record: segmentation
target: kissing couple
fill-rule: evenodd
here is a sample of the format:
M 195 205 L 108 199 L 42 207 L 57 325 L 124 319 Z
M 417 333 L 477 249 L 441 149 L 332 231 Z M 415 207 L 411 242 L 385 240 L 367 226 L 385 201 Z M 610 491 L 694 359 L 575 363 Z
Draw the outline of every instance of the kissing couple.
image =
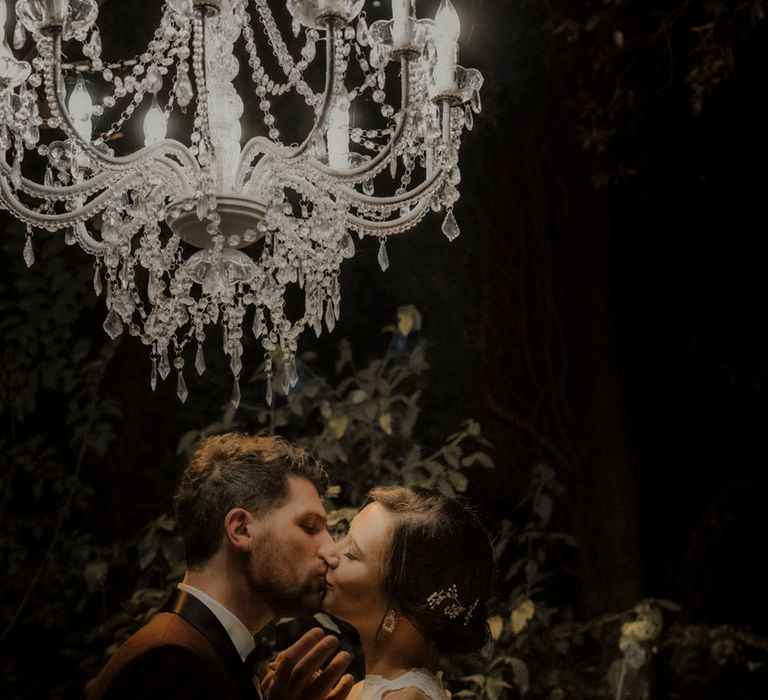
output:
M 399 486 L 373 488 L 368 503 L 352 520 L 347 536 L 335 543 L 330 535 L 321 498 L 329 484 L 325 469 L 308 454 L 278 437 L 257 437 L 233 433 L 208 438 L 198 449 L 184 473 L 176 497 L 177 522 L 185 547 L 187 573 L 160 612 L 121 646 L 86 690 L 89 700 L 376 700 L 446 700 L 446 691 L 436 673 L 439 656 L 481 648 L 488 638 L 484 601 L 489 593 L 495 572 L 491 542 L 474 512 L 460 501 L 426 489 Z M 365 657 L 366 678 L 358 683 L 346 672 L 352 658 L 338 649 L 338 640 L 315 627 L 271 661 L 262 680 L 253 675 L 254 636 L 274 618 L 308 616 L 323 610 L 357 629 Z

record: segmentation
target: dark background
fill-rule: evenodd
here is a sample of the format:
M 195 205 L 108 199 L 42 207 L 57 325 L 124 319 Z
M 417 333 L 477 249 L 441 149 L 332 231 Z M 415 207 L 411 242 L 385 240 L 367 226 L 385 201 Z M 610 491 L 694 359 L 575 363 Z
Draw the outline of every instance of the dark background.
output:
M 380 331 L 401 304 L 414 304 L 423 314 L 430 369 L 421 434 L 428 444 L 468 415 L 478 419 L 494 447 L 497 470 L 479 475 L 471 488 L 491 519 L 509 512 L 538 462 L 551 465 L 567 489 L 556 506 L 557 525 L 579 541 L 579 564 L 559 584 L 585 617 L 617 611 L 648 595 L 680 602 L 682 619 L 695 623 L 741 625 L 768 636 L 761 561 L 764 556 L 768 358 L 768 247 L 765 196 L 768 47 L 762 2 L 604 2 L 455 0 L 462 19 L 462 63 L 484 72 L 483 109 L 462 147 L 462 197 L 455 212 L 463 235 L 449 245 L 436 215 L 388 246 L 391 265 L 385 274 L 377 267 L 375 241 L 363 241 L 342 275 L 342 320 L 332 335 L 302 341 L 322 355 L 347 336 L 361 353 L 376 353 L 383 343 Z M 103 299 L 72 315 L 75 330 L 115 355 L 100 382 L 122 410 L 117 439 L 101 457 L 82 460 L 77 476 L 90 489 L 88 509 L 77 516 L 102 542 L 128 536 L 167 507 L 180 464 L 174 450 L 184 431 L 212 421 L 229 397 L 228 374 L 212 359 L 205 379 L 191 380 L 188 404 L 179 405 L 171 380 L 151 394 L 146 350 L 132 337 L 107 344 L 102 335 Z M 71 438 L 67 410 L 43 391 L 24 427 L 12 415 L 21 377 L 3 374 L 4 488 L 3 525 L 8 538 L 39 516 L 41 528 L 55 528 L 55 500 L 44 502 L 14 485 L 12 449 L 21 432 Z M 3 212 L 3 314 L 28 314 L 18 279 L 24 231 Z M 125 22 L 139 7 L 106 2 L 100 17 L 107 59 L 131 53 L 150 35 Z M 38 263 L 64 270 L 71 284 L 89 284 L 90 269 L 77 250 L 43 241 L 35 236 Z M 15 617 L 24 588 L 6 580 L 0 613 L 4 628 Z M 13 569 L 22 580 L 39 569 L 34 551 Z M 24 611 L 0 643 L 10 650 L 29 613 Z M 5 368 L 10 367 L 18 338 L 2 337 Z M 57 587 L 54 574 L 44 571 L 45 586 Z M 54 352 L 40 351 L 39 362 L 51 362 Z

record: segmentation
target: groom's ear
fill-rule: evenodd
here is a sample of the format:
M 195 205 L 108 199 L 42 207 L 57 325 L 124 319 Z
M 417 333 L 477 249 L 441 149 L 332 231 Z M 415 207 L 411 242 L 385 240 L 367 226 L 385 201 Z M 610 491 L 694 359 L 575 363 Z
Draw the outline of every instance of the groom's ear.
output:
M 257 529 L 257 524 L 255 519 L 251 513 L 243 508 L 238 507 L 232 509 L 225 515 L 224 522 L 224 530 L 226 539 L 238 549 L 245 551 L 249 551 Z

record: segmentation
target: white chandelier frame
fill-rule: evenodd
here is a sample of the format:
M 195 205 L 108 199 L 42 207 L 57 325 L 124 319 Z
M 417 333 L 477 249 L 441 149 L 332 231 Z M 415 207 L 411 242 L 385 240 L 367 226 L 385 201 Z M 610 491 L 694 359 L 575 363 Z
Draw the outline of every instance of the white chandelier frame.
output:
M 392 0 L 392 19 L 367 24 L 362 0 L 286 0 L 296 37 L 303 31 L 306 39 L 299 61 L 293 59 L 266 0 L 166 0 L 160 24 L 147 50 L 135 59 L 106 66 L 102 60 L 96 0 L 17 0 L 12 45 L 20 51 L 32 35 L 38 55 L 29 63 L 15 58 L 3 34 L 0 38 L 0 206 L 27 225 L 26 263 L 34 263 L 33 230 L 64 231 L 67 240 L 94 257 L 94 290 L 106 294 L 107 315 L 103 328 L 113 339 L 126 330 L 150 347 L 152 388 L 175 368 L 179 399 L 186 400 L 185 349 L 196 343 L 195 368 L 204 373 L 206 327 L 220 323 L 234 381 L 232 403 L 239 405 L 245 316 L 265 353 L 268 404 L 272 401 L 272 357 L 281 350 L 284 392 L 298 381 L 295 358 L 299 334 L 307 327 L 332 331 L 340 312 L 339 272 L 343 260 L 355 255 L 351 233 L 378 238 L 381 269 L 389 267 L 386 238 L 413 228 L 431 210 L 447 212 L 442 230 L 451 241 L 459 232 L 451 209 L 458 199 L 458 153 L 463 130 L 472 128 L 474 112 L 480 112 L 481 73 L 457 65 L 459 21 L 450 0 L 443 0 L 435 20 L 416 18 L 413 0 Z M 240 69 L 234 44 L 243 41 L 268 136 L 254 136 L 241 147 L 242 100 L 232 84 Z M 300 145 L 283 145 L 270 101 L 294 90 L 314 112 L 314 124 Z M 153 98 L 144 120 L 145 146 L 128 155 L 115 155 L 111 142 L 149 94 Z M 349 109 L 368 92 L 386 122 L 382 129 L 349 129 Z M 249 10 L 255 11 L 285 82 L 274 81 L 260 58 Z M 195 102 L 189 144 L 165 136 L 169 115 Z M 316 94 L 303 77 L 315 57 L 315 43 L 325 39 L 325 87 Z M 386 103 L 386 67 L 392 61 L 400 63 L 400 109 Z M 114 89 L 95 108 L 82 80 L 83 73 L 97 74 Z M 286 290 L 295 286 L 304 291 L 304 314 L 291 322 L 286 313 Z M 130 98 L 111 128 L 93 137 L 93 120 Z M 46 168 L 43 183 L 26 177 L 21 169 L 28 151 Z M 81 43 L 86 62 L 62 64 L 63 42 Z M 63 132 L 62 140 L 41 143 L 40 127 Z M 78 76 L 68 102 L 65 74 Z M 360 82 L 349 89 L 352 60 Z M 0 0 L 0 26 L 4 25 L 4 0 Z

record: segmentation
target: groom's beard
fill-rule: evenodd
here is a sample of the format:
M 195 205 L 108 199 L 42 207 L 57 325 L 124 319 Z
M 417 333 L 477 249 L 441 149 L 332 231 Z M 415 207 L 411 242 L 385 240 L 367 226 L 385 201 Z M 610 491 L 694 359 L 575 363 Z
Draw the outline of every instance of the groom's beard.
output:
M 253 594 L 259 597 L 272 611 L 276 617 L 295 617 L 312 615 L 320 611 L 324 589 L 324 579 L 315 574 L 308 580 L 302 580 L 294 567 L 294 563 L 286 559 L 270 541 L 263 541 L 252 551 L 246 554 L 244 563 L 246 579 Z

